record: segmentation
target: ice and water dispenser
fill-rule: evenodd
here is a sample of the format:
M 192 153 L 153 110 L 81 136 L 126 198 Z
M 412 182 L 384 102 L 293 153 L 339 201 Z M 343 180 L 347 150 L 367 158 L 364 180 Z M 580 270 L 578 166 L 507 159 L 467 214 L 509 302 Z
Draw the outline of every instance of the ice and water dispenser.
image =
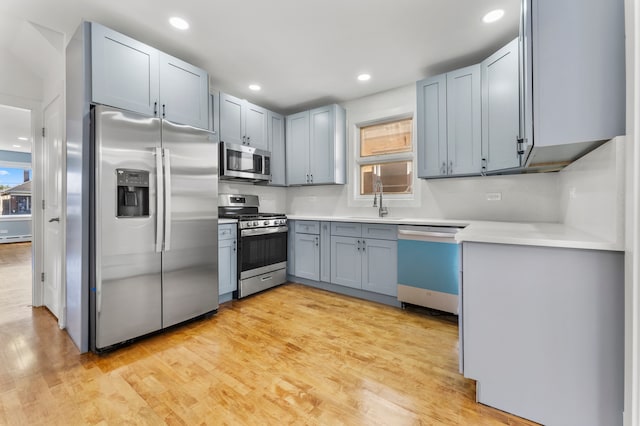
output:
M 117 181 L 117 209 L 116 216 L 119 218 L 144 217 L 149 217 L 149 172 L 144 170 L 116 169 Z

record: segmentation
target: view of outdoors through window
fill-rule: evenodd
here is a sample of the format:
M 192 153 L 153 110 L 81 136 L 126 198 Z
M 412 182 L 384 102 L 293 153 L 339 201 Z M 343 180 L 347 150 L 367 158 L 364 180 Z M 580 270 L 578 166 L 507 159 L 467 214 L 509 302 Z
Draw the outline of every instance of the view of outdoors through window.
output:
M 360 195 L 369 195 L 374 193 L 376 183 L 381 181 L 383 192 L 393 194 L 411 194 L 413 177 L 412 142 L 412 118 L 400 120 L 373 125 L 360 128 Z
M 9 168 L 0 167 L 0 215 L 14 215 L 31 214 L 31 169 Z

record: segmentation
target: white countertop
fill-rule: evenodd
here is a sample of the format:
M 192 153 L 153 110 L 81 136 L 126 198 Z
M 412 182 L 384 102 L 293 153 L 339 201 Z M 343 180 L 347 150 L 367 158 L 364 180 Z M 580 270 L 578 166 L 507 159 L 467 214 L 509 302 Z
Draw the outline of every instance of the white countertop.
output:
M 219 218 L 218 220 L 218 224 L 234 224 L 238 222 L 237 219 L 223 218 Z
M 456 235 L 456 240 L 460 242 L 475 242 L 522 245 L 615 251 L 624 251 L 624 241 L 606 240 L 560 223 L 525 223 L 460 220 L 400 218 L 354 217 L 338 216 L 315 216 L 287 215 L 288 219 L 297 220 L 331 221 L 348 222 L 400 224 L 407 225 L 455 226 L 464 227 Z

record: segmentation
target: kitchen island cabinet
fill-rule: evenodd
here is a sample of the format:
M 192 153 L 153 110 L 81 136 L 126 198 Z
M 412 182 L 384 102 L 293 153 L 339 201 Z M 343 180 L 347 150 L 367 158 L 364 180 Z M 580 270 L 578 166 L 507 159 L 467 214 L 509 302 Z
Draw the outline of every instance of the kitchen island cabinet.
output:
M 236 224 L 220 224 L 218 230 L 218 256 L 219 302 L 221 303 L 232 299 L 233 292 L 237 290 L 238 275 L 237 272 L 237 228 Z
M 206 71 L 115 31 L 96 23 L 91 23 L 91 102 L 112 106 L 150 116 L 159 116 L 175 123 L 188 125 L 205 129 L 209 128 L 209 106 L 208 75 Z
M 621 425 L 623 408 L 624 252 L 566 248 L 463 242 L 463 279 L 462 302 L 463 368 L 465 377 L 477 380 L 477 398 L 480 402 L 534 421 L 551 425 Z

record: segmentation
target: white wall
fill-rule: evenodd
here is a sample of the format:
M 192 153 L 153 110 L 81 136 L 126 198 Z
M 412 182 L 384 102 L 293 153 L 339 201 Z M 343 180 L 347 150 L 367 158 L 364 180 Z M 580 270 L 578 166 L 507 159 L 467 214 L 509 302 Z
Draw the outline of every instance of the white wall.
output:
M 0 75 L 0 93 L 7 96 L 15 97 L 32 100 L 42 100 L 43 92 L 43 81 L 37 76 L 13 54 L 6 50 L 0 48 L 0 62 L 3 66 Z
M 414 201 L 385 200 L 385 205 L 389 205 L 390 216 L 402 218 L 467 219 L 484 220 L 556 222 L 560 220 L 558 177 L 557 173 L 428 180 L 416 179 Z M 287 195 L 287 213 L 299 215 L 312 214 L 322 215 L 377 216 L 377 210 L 372 207 L 372 199 L 354 200 L 355 186 L 356 125 L 360 123 L 408 114 L 414 114 L 416 103 L 415 84 L 405 86 L 345 103 L 348 140 L 347 172 L 348 184 L 343 186 L 321 186 L 289 188 Z M 502 201 L 487 201 L 486 192 L 501 192 Z
M 625 158 L 625 137 L 619 137 L 603 145 L 565 168 L 559 173 L 561 221 L 568 225 L 613 242 L 618 242 L 623 246 L 624 236 Z

